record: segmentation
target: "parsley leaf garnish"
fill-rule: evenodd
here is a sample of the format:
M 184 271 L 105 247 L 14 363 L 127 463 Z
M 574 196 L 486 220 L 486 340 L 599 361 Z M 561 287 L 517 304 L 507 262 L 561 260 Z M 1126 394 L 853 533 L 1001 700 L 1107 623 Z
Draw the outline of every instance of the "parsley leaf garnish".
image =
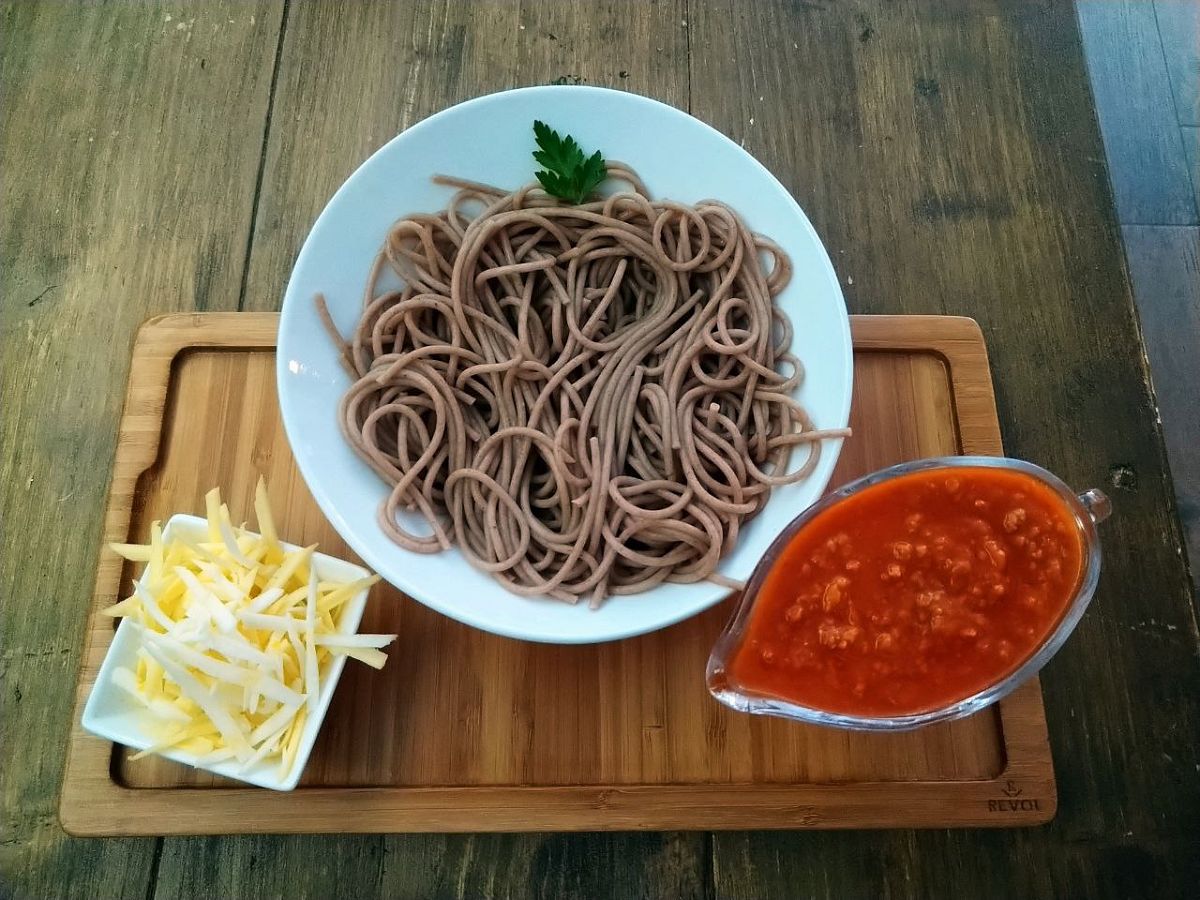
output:
M 547 193 L 573 204 L 582 204 L 601 182 L 605 180 L 607 173 L 606 166 L 600 150 L 586 158 L 577 142 L 569 135 L 563 137 L 544 123 L 535 120 L 533 127 L 538 148 L 533 153 L 534 159 L 544 168 L 535 173 L 538 180 Z

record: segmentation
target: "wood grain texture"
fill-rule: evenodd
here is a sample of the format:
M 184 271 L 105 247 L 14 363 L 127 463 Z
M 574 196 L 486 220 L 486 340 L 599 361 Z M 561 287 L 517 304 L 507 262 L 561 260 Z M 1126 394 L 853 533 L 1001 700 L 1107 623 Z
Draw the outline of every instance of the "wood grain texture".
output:
M 0 506 L 0 590 L 3 756 L 0 888 L 17 897 L 145 896 L 152 881 L 157 841 L 92 843 L 66 838 L 55 819 L 84 608 L 88 598 L 132 335 L 151 312 L 234 306 L 244 257 L 280 7 L 277 3 L 230 1 L 195 8 L 182 18 L 176 4 L 5 3 L 0 12 L 3 100 L 0 104 Z
M 890 823 L 1011 825 L 1047 819 L 1054 811 L 1053 778 L 1037 683 L 1031 683 L 999 707 L 963 721 L 900 735 L 857 735 L 734 713 L 707 698 L 702 677 L 707 656 L 730 611 L 728 602 L 674 627 L 635 639 L 581 647 L 560 647 L 501 639 L 458 624 L 386 587 L 376 590 L 362 627 L 401 635 L 382 674 L 355 665 L 346 671 L 299 792 L 272 795 L 159 759 L 131 761 L 76 727 L 63 792 L 61 819 L 72 832 L 97 834 L 253 831 L 497 830 L 605 828 L 857 827 Z M 105 540 L 146 540 L 151 521 L 203 506 L 203 493 L 218 483 L 236 518 L 247 516 L 258 476 L 267 477 L 281 536 L 353 558 L 312 501 L 289 454 L 273 389 L 276 315 L 239 313 L 160 317 L 141 330 L 135 350 L 105 526 Z M 985 346 L 975 323 L 958 317 L 856 318 L 857 380 L 851 424 L 860 436 L 848 442 L 833 479 L 835 485 L 897 461 L 956 452 L 1000 452 Z M 132 567 L 106 552 L 98 568 L 92 624 L 78 694 L 83 703 L 112 636 L 114 624 L 98 612 L 131 590 Z M 1022 800 L 999 809 L 997 802 L 1019 790 Z
M 401 122 L 408 91 L 425 98 L 423 113 L 485 89 L 578 75 L 600 84 L 614 68 L 619 82 L 695 111 L 757 152 L 799 197 L 833 255 L 851 305 L 860 312 L 959 312 L 979 318 L 988 335 L 1008 451 L 1051 465 L 1075 484 L 1109 484 L 1119 512 L 1105 527 L 1106 569 L 1094 608 L 1045 680 L 1064 807 L 1054 825 L 1034 832 L 723 835 L 715 846 L 700 834 L 166 840 L 157 889 L 172 896 L 327 896 L 334 877 L 341 892 L 403 896 L 1089 896 L 1186 896 L 1200 877 L 1200 793 L 1195 629 L 1144 362 L 1124 272 L 1103 155 L 1071 7 L 1048 0 L 889 3 L 882 0 L 754 4 L 764 25 L 741 22 L 728 2 L 633 3 L 512 4 L 527 29 L 495 28 L 505 4 L 405 4 L 293 5 L 276 99 L 290 104 L 266 120 L 255 97 L 266 95 L 280 20 L 244 2 L 162 6 L 5 3 L 0 10 L 3 133 L 0 142 L 3 421 L 0 426 L 4 655 L 3 877 L 17 896 L 141 896 L 156 864 L 149 841 L 68 841 L 51 819 L 77 634 L 92 564 L 130 333 L 150 311 L 234 304 L 245 234 L 241 213 L 212 211 L 231 192 L 238 210 L 254 207 L 254 166 L 265 133 L 278 163 L 264 167 L 251 264 L 244 300 L 248 308 L 275 309 L 296 247 L 330 191 Z M 528 25 L 546 17 L 568 21 L 569 53 Z M 57 548 L 51 563 L 20 561 L 15 537 Z M 164 40 L 166 14 L 174 24 L 196 18 L 190 43 Z M 66 496 L 81 518 L 65 542 L 56 503 Z M 47 305 L 67 290 L 73 299 L 60 319 Z M 223 268 L 196 264 L 210 241 Z M 215 48 L 193 56 L 204 22 Z M 459 34 L 474 66 L 448 53 Z M 133 122 L 110 147 L 112 118 Z M 346 54 L 321 53 L 334 33 Z M 362 137 L 374 116 L 390 129 Z M 423 77 L 407 80 L 422 52 Z M 266 202 L 273 184 L 288 195 Z
M 1198 224 L 1200 217 L 1190 187 L 1187 164 L 1179 134 L 1175 102 L 1154 3 L 1143 0 L 1078 0 L 1078 15 L 1087 54 L 1096 107 L 1111 174 L 1119 218 L 1122 224 Z
M 1155 14 L 1172 91 L 1177 121 L 1181 125 L 1200 126 L 1200 4 L 1195 0 L 1154 0 Z
M 1189 126 L 1179 128 L 1188 164 L 1194 198 L 1198 209 L 1200 209 L 1200 127 Z
M 482 94 L 530 84 L 583 83 L 641 92 L 683 109 L 687 107 L 687 0 L 664 0 L 651 4 L 606 0 L 584 3 L 444 2 L 423 3 L 301 3 L 290 6 L 267 152 L 244 310 L 277 310 L 293 261 L 313 221 L 340 184 L 367 157 L 398 132 L 449 105 Z
M 225 900 L 237 896 L 307 898 L 314 900 L 345 896 L 435 900 L 439 898 L 611 897 L 623 900 L 703 900 L 708 899 L 704 835 L 681 833 L 661 835 L 644 833 L 621 836 L 590 834 L 551 834 L 519 838 L 513 835 L 305 836 L 249 836 L 238 838 L 177 838 L 166 841 L 154 900 Z
M 1200 590 L 1200 389 L 1200 357 L 1197 353 L 1197 340 L 1200 335 L 1200 228 L 1126 226 L 1123 230 L 1132 281 L 1154 384 L 1194 585 Z
M 801 835 L 714 837 L 717 896 L 925 895 L 938 888 L 963 896 L 993 896 L 1011 887 L 998 873 L 1021 870 L 1014 892 L 1028 896 L 1118 896 L 1134 877 L 1181 896 L 1200 872 L 1194 848 L 1200 826 L 1200 753 L 1190 736 L 1200 731 L 1200 676 L 1195 618 L 1153 405 L 1073 10 L 1053 3 L 910 4 L 755 4 L 754 11 L 729 3 L 696 3 L 690 15 L 693 113 L 740 140 L 790 187 L 824 238 L 853 312 L 963 312 L 978 319 L 987 337 L 1007 452 L 1047 465 L 1077 487 L 1099 486 L 1111 492 L 1118 512 L 1104 527 L 1105 570 L 1093 608 L 1042 678 L 1060 791 L 1059 815 L 1035 835 L 996 832 L 971 836 L 903 833 L 847 836 L 845 856 L 830 838 Z M 1131 872 L 1119 880 L 1113 872 L 1118 856 Z

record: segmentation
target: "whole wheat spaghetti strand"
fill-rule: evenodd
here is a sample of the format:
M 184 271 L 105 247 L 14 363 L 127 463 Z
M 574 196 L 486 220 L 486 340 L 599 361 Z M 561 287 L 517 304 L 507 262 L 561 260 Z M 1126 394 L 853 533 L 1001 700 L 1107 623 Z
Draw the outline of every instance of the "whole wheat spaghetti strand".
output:
M 369 277 L 362 316 L 349 340 L 338 334 L 320 296 L 316 304 L 354 381 L 339 405 L 340 426 L 351 447 L 392 488 L 378 515 L 381 527 L 397 545 L 430 554 L 453 546 L 516 594 L 598 603 L 610 595 L 638 593 L 664 582 L 712 581 L 735 589 L 741 584 L 715 572 L 745 522 L 763 508 L 773 487 L 805 479 L 817 464 L 822 438 L 848 435 L 848 429 L 817 431 L 792 394 L 803 380 L 803 366 L 790 354 L 791 324 L 774 301 L 792 276 L 791 262 L 779 245 L 750 231 L 733 209 L 714 200 L 690 205 L 650 199 L 635 171 L 611 162 L 608 174 L 633 190 L 577 206 L 562 205 L 533 184 L 510 193 L 478 182 L 438 176 L 437 182 L 457 190 L 444 211 L 401 218 L 391 229 Z M 429 523 L 431 534 L 413 534 L 400 523 L 401 510 L 416 512 Z M 405 285 L 399 290 L 380 287 L 389 271 Z

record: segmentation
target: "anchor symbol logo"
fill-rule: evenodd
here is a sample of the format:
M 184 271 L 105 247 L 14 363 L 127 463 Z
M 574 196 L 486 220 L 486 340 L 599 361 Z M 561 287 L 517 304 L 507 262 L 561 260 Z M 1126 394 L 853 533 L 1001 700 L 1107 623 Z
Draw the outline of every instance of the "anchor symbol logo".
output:
M 1011 780 L 1007 780 L 1001 792 L 1007 797 L 1014 798 L 1022 794 L 1022 788 L 1017 785 Z

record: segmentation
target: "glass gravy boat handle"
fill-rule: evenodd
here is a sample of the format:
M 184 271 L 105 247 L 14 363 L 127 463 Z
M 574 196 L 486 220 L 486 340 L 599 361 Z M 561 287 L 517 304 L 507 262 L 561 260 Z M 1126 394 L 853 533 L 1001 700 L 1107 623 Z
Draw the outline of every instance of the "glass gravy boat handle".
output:
M 1090 517 L 1093 522 L 1097 524 L 1109 518 L 1113 510 L 1112 503 L 1108 496 L 1098 489 L 1090 489 L 1077 495 L 1079 501 Z

